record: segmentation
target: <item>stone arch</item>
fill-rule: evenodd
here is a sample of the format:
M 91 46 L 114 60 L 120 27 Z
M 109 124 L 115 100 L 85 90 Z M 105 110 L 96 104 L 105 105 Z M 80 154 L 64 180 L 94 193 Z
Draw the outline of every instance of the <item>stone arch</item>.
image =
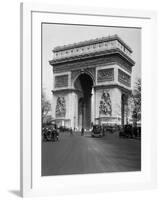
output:
M 85 74 L 89 75 L 93 82 L 93 86 L 97 85 L 96 84 L 95 76 L 94 73 L 96 72 L 92 72 L 89 70 L 80 70 L 78 71 L 72 72 L 76 74 L 72 75 L 74 76 L 70 78 L 73 80 L 71 80 L 72 84 L 73 89 L 74 88 L 74 84 L 77 79 L 81 74 Z

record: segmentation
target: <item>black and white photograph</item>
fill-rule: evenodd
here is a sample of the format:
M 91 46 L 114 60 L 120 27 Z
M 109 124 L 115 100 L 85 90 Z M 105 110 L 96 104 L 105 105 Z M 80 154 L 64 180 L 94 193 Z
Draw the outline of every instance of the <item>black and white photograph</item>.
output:
M 47 23 L 43 22 L 41 25 L 41 134 L 41 176 L 47 176 L 85 174 L 99 173 L 132 172 L 141 171 L 142 162 L 141 157 L 141 81 L 141 37 L 142 31 L 140 27 L 103 26 L 76 24 Z

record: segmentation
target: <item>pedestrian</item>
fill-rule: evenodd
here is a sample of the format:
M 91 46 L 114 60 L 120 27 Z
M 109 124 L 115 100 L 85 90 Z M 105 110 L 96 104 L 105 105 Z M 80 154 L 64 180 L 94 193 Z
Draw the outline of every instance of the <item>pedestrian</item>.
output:
M 71 127 L 70 130 L 70 135 L 73 135 L 73 131 Z
M 82 137 L 84 134 L 84 128 L 82 126 L 81 133 Z

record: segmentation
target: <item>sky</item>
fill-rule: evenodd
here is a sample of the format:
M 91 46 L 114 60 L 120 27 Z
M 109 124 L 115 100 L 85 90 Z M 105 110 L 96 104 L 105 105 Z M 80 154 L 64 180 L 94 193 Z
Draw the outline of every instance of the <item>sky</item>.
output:
M 133 51 L 132 56 L 132 58 L 135 62 L 135 66 L 133 67 L 132 74 L 132 88 L 137 78 L 141 77 L 141 29 L 136 28 L 118 27 L 104 27 L 76 25 L 51 24 L 43 24 L 42 27 L 42 86 L 48 100 L 51 100 L 52 95 L 51 91 L 53 88 L 53 77 L 52 66 L 48 63 L 50 62 L 48 61 L 53 59 L 53 54 L 52 50 L 57 46 L 65 45 L 82 41 L 87 40 L 93 39 L 101 37 L 105 37 L 111 35 L 117 34 L 128 46 L 130 46 Z

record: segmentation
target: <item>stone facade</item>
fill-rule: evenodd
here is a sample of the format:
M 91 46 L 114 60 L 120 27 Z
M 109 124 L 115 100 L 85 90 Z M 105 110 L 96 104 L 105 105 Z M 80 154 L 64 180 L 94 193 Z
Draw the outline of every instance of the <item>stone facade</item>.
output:
M 82 42 L 59 47 L 57 47 L 53 50 L 54 58 L 49 62 L 53 67 L 54 80 L 53 91 L 52 115 L 58 124 L 78 129 L 84 128 L 89 129 L 92 124 L 101 123 L 111 123 L 119 124 L 124 123 L 124 110 L 123 97 L 127 99 L 131 91 L 131 80 L 132 68 L 135 63 L 131 57 L 132 49 L 116 35 L 107 37 Z M 57 115 L 57 102 L 59 98 L 65 102 L 65 114 L 61 115 Z M 100 111 L 100 107 L 103 111 Z

